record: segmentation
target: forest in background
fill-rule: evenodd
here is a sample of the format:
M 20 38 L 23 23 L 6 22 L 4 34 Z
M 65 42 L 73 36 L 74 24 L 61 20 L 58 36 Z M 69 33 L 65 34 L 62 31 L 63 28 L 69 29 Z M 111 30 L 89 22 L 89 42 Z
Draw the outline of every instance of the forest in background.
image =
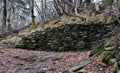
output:
M 32 27 L 36 27 L 34 26 L 38 24 L 40 25 L 44 25 L 44 24 L 49 22 L 51 19 L 55 19 L 55 18 L 65 14 L 65 15 L 72 16 L 77 16 L 83 18 L 88 18 L 88 16 L 95 15 L 96 13 L 100 13 L 106 11 L 108 13 L 112 13 L 116 16 L 118 16 L 118 13 L 115 13 L 115 11 L 119 11 L 117 10 L 117 6 L 119 10 L 120 7 L 119 5 L 120 1 L 118 0 L 104 0 L 95 2 L 94 0 L 13 0 L 0 0 L 0 15 L 1 33 L 7 32 L 11 32 L 13 30 L 19 29 L 24 27 L 29 24 L 32 24 Z M 85 11 L 88 15 L 79 14 L 81 13 Z M 38 16 L 35 16 L 36 15 Z

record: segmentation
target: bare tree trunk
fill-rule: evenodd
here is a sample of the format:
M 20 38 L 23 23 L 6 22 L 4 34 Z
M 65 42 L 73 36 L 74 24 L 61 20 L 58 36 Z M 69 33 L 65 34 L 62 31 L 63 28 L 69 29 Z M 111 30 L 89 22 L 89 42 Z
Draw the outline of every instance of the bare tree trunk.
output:
M 49 22 L 49 18 L 48 13 L 49 15 L 47 8 L 48 10 L 47 6 L 47 2 L 48 1 L 44 0 L 44 11 L 45 19 L 45 23 Z
M 104 4 L 104 7 L 109 6 L 113 4 L 113 0 L 102 0 Z
M 41 10 L 37 4 L 35 2 L 35 6 L 39 17 L 39 20 L 41 20 L 41 17 L 40 19 L 42 11 Z
M 3 8 L 3 13 L 2 26 L 2 31 L 1 29 L 2 33 L 2 36 L 4 34 L 6 27 L 7 14 L 7 7 L 6 9 L 7 5 L 6 7 L 7 3 L 7 0 L 3 0 L 4 5 Z
M 58 15 L 59 16 L 63 15 L 62 14 L 60 10 L 58 5 L 59 1 L 58 0 L 54 0 L 54 6 Z
M 6 14 L 8 14 L 7 21 L 8 25 L 7 30 L 11 32 L 12 31 L 11 22 L 11 18 L 10 20 L 11 14 L 11 9 L 13 5 L 12 4 L 13 1 L 11 1 L 10 3 L 9 1 L 9 6 L 8 11 L 10 11 Z
M 31 20 L 32 22 L 31 27 L 34 28 L 36 27 L 35 22 L 34 9 L 34 0 L 28 1 L 29 3 L 29 5 L 31 13 Z
M 120 11 L 120 0 L 118 0 L 118 7 Z
M 120 9 L 120 0 L 114 0 L 113 3 L 114 6 L 118 7 L 119 11 Z
M 36 24 L 35 26 L 35 22 L 34 9 L 34 0 L 32 0 L 31 11 L 32 24 L 32 27 L 35 28 Z
M 8 16 L 7 23 L 8 21 L 8 29 L 7 27 L 8 31 L 12 32 L 10 31 L 12 31 L 11 22 L 10 24 L 11 20 L 10 22 L 11 11 Z
M 78 6 L 79 12 L 82 8 L 82 6 L 83 0 L 78 0 Z
M 89 6 L 90 5 L 92 1 L 90 0 L 84 0 L 83 7 L 85 6 Z
M 77 10 L 78 8 L 78 0 L 75 0 L 75 13 L 78 17 L 79 15 Z
M 64 1 L 61 1 L 57 0 L 60 2 L 58 3 L 62 10 L 63 15 L 64 14 L 67 14 L 66 9 L 66 5 Z
M 41 16 L 42 22 L 42 26 L 45 22 L 45 18 L 44 11 L 44 4 L 43 0 L 41 0 L 41 10 L 42 8 L 41 12 L 42 11 Z
M 75 11 L 71 8 L 74 8 L 72 6 L 68 4 L 68 13 L 71 14 Z M 67 0 L 72 4 L 73 4 L 73 0 Z

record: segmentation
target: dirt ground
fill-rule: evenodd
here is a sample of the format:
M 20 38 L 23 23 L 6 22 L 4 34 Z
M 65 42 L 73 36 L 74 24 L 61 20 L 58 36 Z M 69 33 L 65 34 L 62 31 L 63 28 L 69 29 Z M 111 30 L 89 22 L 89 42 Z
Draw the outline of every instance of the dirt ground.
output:
M 82 61 L 88 56 L 90 52 L 89 51 L 83 52 L 53 52 L 37 51 L 28 50 L 16 49 L 9 49 L 5 48 L 7 49 L 1 49 L 0 54 L 0 73 L 64 73 L 64 71 L 69 69 L 73 64 L 77 64 Z M 100 61 L 100 57 L 95 57 L 90 61 L 92 61 L 89 65 L 84 68 L 84 69 L 88 71 L 88 73 L 93 73 L 93 69 L 95 65 L 97 65 Z M 98 69 L 102 71 L 99 73 L 112 73 L 112 70 L 109 70 L 112 68 L 102 69 L 104 68 L 100 68 Z

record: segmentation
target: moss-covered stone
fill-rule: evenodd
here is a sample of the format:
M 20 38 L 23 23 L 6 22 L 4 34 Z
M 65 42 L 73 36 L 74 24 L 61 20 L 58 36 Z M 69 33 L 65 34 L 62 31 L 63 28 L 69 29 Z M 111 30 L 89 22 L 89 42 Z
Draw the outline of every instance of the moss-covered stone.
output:
M 78 73 L 89 73 L 87 71 L 82 69 L 83 70 L 79 70 Z
M 105 63 L 104 64 L 103 62 L 99 64 L 103 67 L 108 67 L 109 65 Z
M 115 58 L 115 53 L 116 52 L 112 51 L 109 53 L 105 52 L 107 53 L 102 60 L 103 63 L 110 64 L 109 60 L 110 62 L 110 59 Z
M 111 60 L 110 58 L 109 64 L 113 65 L 117 62 L 116 58 L 112 58 Z
M 103 59 L 107 57 L 111 52 L 112 51 L 105 51 L 103 52 L 102 53 L 102 57 Z
M 23 44 L 19 44 L 15 46 L 17 47 L 15 48 L 21 48 L 25 49 L 25 45 Z
M 92 45 L 96 45 L 97 44 L 93 44 L 95 43 L 99 43 L 104 40 L 102 40 L 104 35 L 112 31 L 105 31 L 109 29 L 110 28 L 107 28 L 102 25 L 96 24 L 86 25 L 82 25 L 78 23 L 79 24 L 75 23 L 71 23 L 69 24 L 63 24 L 59 26 L 55 27 L 48 27 L 41 30 L 38 30 L 33 32 L 29 35 L 25 36 L 23 36 L 21 41 L 15 46 L 18 48 L 23 48 L 33 50 L 39 50 L 56 51 L 73 51 L 84 50 L 85 48 L 88 49 L 92 48 Z M 95 42 L 93 43 L 90 42 Z M 84 19 L 83 21 L 85 21 Z M 108 26 L 110 26 L 109 24 Z M 105 39 L 105 37 L 103 38 Z M 103 36 L 100 36 L 101 35 Z
M 114 45 L 113 47 L 106 47 L 105 50 L 108 51 L 112 51 L 114 49 Z

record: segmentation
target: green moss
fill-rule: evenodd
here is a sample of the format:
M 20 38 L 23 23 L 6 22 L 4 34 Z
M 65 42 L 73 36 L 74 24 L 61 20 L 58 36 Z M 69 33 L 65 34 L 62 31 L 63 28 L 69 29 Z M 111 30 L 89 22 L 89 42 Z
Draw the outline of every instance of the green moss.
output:
M 64 52 L 65 48 L 63 47 L 59 47 L 58 51 L 60 52 Z
M 101 24 L 99 25 L 105 24 L 105 22 L 100 20 L 95 23 L 97 24 Z
M 86 19 L 82 19 L 80 22 L 80 24 L 85 25 L 86 23 Z
M 35 20 L 35 16 L 30 17 L 32 18 L 32 21 L 31 28 L 35 28 L 36 27 Z

